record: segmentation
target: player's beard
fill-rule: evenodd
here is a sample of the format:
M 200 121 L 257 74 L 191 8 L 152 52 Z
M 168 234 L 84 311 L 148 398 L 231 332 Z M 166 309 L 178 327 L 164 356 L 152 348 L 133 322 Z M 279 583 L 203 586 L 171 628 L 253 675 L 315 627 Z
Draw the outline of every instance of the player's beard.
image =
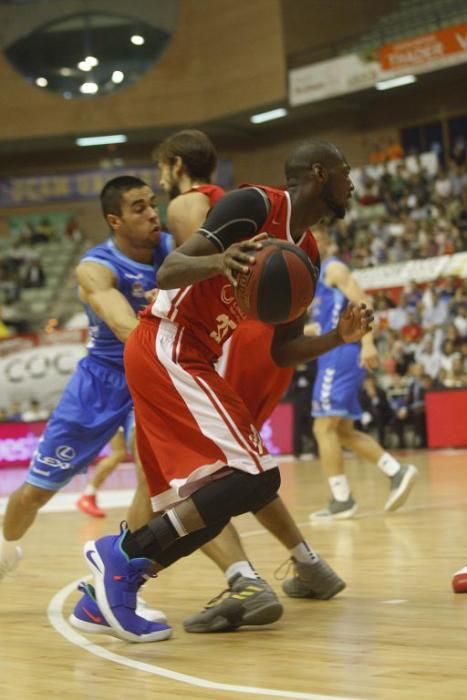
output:
M 169 200 L 173 200 L 181 194 L 180 189 L 178 184 L 174 182 L 172 182 L 169 188 L 168 193 Z
M 324 217 L 328 223 L 331 223 L 337 219 L 344 219 L 346 214 L 346 210 L 345 206 L 337 202 L 334 197 L 327 183 L 323 188 L 322 193 L 322 197 L 327 206 L 329 210 L 328 215 Z

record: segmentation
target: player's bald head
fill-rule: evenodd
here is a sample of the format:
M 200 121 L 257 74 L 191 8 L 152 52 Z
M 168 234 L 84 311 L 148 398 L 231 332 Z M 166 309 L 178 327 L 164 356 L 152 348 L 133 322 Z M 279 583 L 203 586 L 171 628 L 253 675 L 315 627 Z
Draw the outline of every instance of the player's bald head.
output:
M 338 148 L 333 143 L 318 139 L 310 139 L 299 144 L 289 155 L 285 164 L 285 174 L 288 187 L 295 187 L 308 178 L 313 164 L 318 163 L 328 169 L 346 160 Z

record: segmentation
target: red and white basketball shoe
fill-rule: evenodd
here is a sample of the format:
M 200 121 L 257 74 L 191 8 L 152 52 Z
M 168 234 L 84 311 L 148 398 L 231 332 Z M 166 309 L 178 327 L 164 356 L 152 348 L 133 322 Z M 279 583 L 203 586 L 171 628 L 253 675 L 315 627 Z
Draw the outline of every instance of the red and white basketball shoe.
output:
M 455 593 L 467 593 L 467 565 L 454 573 L 452 580 L 452 588 Z

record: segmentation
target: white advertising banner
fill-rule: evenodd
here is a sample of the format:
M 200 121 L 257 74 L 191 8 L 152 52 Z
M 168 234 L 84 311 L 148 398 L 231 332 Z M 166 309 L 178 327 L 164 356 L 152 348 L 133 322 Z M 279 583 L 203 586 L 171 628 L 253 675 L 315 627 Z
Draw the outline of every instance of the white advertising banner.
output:
M 454 255 L 449 255 L 410 261 L 353 271 L 354 275 L 361 287 L 366 290 L 395 288 L 402 287 L 411 281 L 418 283 L 426 283 L 439 278 L 453 275 L 465 278 L 467 277 L 467 253 L 459 253 Z
M 374 86 L 376 82 L 409 73 L 416 74 L 428 72 L 467 62 L 467 23 L 441 29 L 432 33 L 409 38 L 401 42 L 384 45 L 379 49 L 377 60 L 365 60 L 357 54 L 350 54 L 305 66 L 289 71 L 289 102 L 292 107 L 354 92 Z
M 44 408 L 53 408 L 61 395 L 77 363 L 85 354 L 85 349 L 81 344 L 71 343 L 34 347 L 7 354 L 0 358 L 0 407 L 8 409 L 13 401 L 19 401 L 26 406 L 32 398 L 38 399 Z
M 346 94 L 371 87 L 381 78 L 381 69 L 378 61 L 363 61 L 356 53 L 302 67 L 289 71 L 289 101 L 292 106 L 296 106 L 312 102 L 319 101 L 342 94 Z

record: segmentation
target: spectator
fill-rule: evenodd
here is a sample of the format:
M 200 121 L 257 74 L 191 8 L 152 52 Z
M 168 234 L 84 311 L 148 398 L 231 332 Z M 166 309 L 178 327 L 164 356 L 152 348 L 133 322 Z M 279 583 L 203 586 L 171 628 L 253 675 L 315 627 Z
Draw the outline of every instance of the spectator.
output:
M 408 406 L 408 393 L 407 386 L 403 378 L 400 374 L 394 374 L 392 378 L 392 383 L 388 390 L 388 395 L 390 407 L 393 415 L 391 425 L 397 437 L 398 442 L 398 446 L 401 450 L 406 448 L 406 437 L 405 439 L 406 428 L 410 423 L 410 418 Z
M 35 399 L 31 399 L 29 408 L 21 414 L 22 421 L 27 422 L 32 422 L 46 420 L 49 414 L 48 411 L 42 408 L 39 401 Z
M 361 423 L 364 430 L 375 428 L 377 433 L 377 440 L 383 447 L 387 447 L 385 429 L 392 418 L 392 411 L 386 393 L 382 387 L 378 385 L 373 375 L 368 375 L 365 379 L 359 393 L 359 398 L 363 413 Z
M 403 340 L 409 343 L 414 343 L 418 341 L 422 336 L 423 332 L 421 324 L 419 322 L 416 314 L 412 312 L 408 312 L 407 323 L 402 327 L 401 332 L 401 336 Z
M 432 336 L 427 335 L 415 353 L 416 362 L 422 365 L 425 373 L 434 379 L 437 377 L 442 365 L 442 356 L 440 352 L 435 351 Z
M 413 363 L 408 370 L 411 377 L 411 381 L 408 388 L 407 405 L 408 417 L 416 435 L 419 439 L 419 447 L 427 447 L 425 403 L 424 399 L 427 383 L 427 378 L 431 383 L 431 376 L 424 374 L 422 365 L 418 363 Z
M 41 288 L 45 286 L 45 274 L 43 270 L 42 266 L 39 260 L 32 260 L 29 264 L 25 271 L 22 283 L 23 288 Z
M 13 422 L 18 422 L 22 420 L 22 412 L 21 405 L 18 401 L 14 400 L 11 403 L 10 408 L 8 412 L 8 421 Z

